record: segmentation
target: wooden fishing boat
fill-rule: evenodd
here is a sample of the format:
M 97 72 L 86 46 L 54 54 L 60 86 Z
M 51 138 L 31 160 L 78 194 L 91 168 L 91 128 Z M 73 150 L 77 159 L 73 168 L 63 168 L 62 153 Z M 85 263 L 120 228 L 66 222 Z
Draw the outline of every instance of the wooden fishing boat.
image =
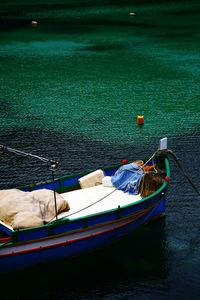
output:
M 160 169 L 165 173 L 166 177 L 161 187 L 150 195 L 143 198 L 139 194 L 135 195 L 130 194 L 111 186 L 95 185 L 85 188 L 81 188 L 81 178 L 85 178 L 86 173 L 67 176 L 49 181 L 24 187 L 22 190 L 27 192 L 35 190 L 44 189 L 54 190 L 67 200 L 70 206 L 70 210 L 57 215 L 52 221 L 46 224 L 39 226 L 15 230 L 0 220 L 0 272 L 8 272 L 39 264 L 53 261 L 81 254 L 110 244 L 122 237 L 132 232 L 139 227 L 165 215 L 166 192 L 169 184 L 170 170 L 168 159 L 166 155 L 160 155 L 154 157 L 153 163 L 158 164 Z M 119 165 L 111 166 L 104 169 L 102 173 L 106 176 L 113 176 L 122 164 L 121 162 Z M 147 160 L 145 164 L 150 165 L 153 161 Z M 163 151 L 159 149 L 159 154 Z M 88 173 L 93 174 L 93 172 Z

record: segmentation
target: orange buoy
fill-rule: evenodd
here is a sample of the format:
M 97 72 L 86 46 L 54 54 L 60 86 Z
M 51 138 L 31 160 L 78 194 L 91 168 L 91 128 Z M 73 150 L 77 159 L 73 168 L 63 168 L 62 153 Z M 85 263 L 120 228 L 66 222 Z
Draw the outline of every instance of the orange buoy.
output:
M 143 125 L 144 123 L 144 116 L 137 116 L 137 124 L 139 125 Z

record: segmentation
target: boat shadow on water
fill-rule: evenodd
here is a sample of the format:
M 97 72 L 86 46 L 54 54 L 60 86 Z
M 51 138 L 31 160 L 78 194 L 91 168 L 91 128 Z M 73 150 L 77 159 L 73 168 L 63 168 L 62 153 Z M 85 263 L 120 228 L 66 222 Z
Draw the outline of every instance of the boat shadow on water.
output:
M 112 290 L 131 281 L 132 283 L 136 282 L 141 278 L 153 277 L 156 278 L 166 278 L 168 273 L 166 258 L 166 246 L 165 219 L 163 218 L 140 228 L 127 237 L 123 237 L 112 245 L 93 252 L 49 264 L 42 264 L 38 266 L 9 274 L 1 275 L 0 279 L 5 288 L 9 288 L 12 284 L 13 289 L 8 293 L 5 299 L 11 299 L 14 295 L 18 299 L 27 299 L 27 294 L 25 290 L 29 289 L 32 291 L 28 298 L 35 299 L 42 292 L 42 298 L 57 299 L 62 295 L 66 295 L 67 299 L 81 298 L 98 290 Z M 23 282 L 24 289 L 19 290 L 18 287 Z M 34 291 L 33 288 L 33 278 L 34 280 Z

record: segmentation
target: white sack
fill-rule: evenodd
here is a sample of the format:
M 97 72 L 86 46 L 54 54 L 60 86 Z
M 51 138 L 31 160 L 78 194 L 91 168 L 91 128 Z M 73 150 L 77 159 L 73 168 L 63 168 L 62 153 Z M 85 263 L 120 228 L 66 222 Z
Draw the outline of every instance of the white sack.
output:
M 20 190 L 16 189 L 11 189 L 7 190 L 0 190 L 0 219 L 5 223 L 13 227 L 13 229 L 25 228 L 45 224 L 43 223 L 48 222 L 55 217 L 55 211 L 54 192 L 50 190 L 45 189 L 28 192 L 24 192 Z M 60 213 L 60 212 L 69 210 L 69 206 L 67 202 L 60 194 L 56 193 L 57 212 Z

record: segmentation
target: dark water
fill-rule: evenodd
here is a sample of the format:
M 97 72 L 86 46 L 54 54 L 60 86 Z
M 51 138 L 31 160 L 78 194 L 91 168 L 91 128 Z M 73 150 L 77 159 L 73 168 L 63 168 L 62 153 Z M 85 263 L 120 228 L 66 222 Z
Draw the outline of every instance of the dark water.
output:
M 120 161 L 124 158 L 135 159 L 150 155 L 157 149 L 159 138 L 167 136 L 169 140 L 169 146 L 177 155 L 192 180 L 199 189 L 200 105 L 200 67 L 199 63 L 200 47 L 200 5 L 198 1 L 93 1 L 89 0 L 57 1 L 53 0 L 25 1 L 13 1 L 0 2 L 0 118 L 1 122 L 0 143 L 35 154 L 59 160 L 61 165 L 57 172 L 58 176 L 93 168 L 103 167 Z M 128 238 L 104 250 L 78 258 L 18 273 L 11 276 L 1 277 L 1 299 L 96 299 L 174 299 L 178 297 L 185 299 L 200 299 L 200 240 L 199 236 L 200 224 L 200 200 L 178 169 L 171 157 L 171 183 L 168 195 L 166 218 L 140 230 Z M 12 187 L 33 181 L 39 181 L 50 177 L 50 172 L 47 166 L 38 161 L 27 159 L 10 154 L 0 156 L 1 188 Z M 145 123 L 143 127 L 137 127 L 136 115 L 144 115 Z M 38 20 L 37 26 L 30 25 L 32 20 Z M 137 16 L 131 17 L 129 13 L 135 11 Z

